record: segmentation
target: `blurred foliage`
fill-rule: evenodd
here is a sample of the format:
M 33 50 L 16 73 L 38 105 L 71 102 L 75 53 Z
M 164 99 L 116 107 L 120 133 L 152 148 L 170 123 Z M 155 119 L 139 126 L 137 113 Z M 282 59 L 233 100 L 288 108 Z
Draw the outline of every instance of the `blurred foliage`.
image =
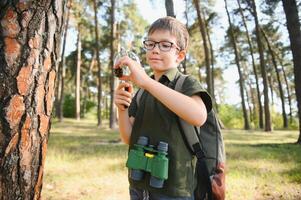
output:
M 66 94 L 65 97 L 63 107 L 63 111 L 64 117 L 70 118 L 74 118 L 75 116 L 75 97 L 72 95 L 74 94 Z M 96 104 L 95 102 L 88 99 L 81 98 L 81 117 L 82 117 L 86 114 L 92 111 L 92 109 L 96 108 Z
M 225 127 L 225 128 L 234 129 L 239 129 L 243 128 L 243 118 L 242 111 L 240 107 L 233 105 L 225 104 L 219 106 L 219 115 L 220 119 L 223 123 Z

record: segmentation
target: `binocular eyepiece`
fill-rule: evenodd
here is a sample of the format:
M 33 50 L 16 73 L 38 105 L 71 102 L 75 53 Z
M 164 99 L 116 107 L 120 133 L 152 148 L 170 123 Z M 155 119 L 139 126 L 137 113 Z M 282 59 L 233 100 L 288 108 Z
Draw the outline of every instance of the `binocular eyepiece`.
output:
M 148 145 L 149 142 L 147 137 L 141 136 L 138 140 L 133 149 L 130 150 L 128 159 L 127 164 L 128 169 L 129 167 L 129 175 L 131 179 L 137 181 L 141 181 L 144 177 L 145 173 L 150 173 L 151 177 L 150 178 L 150 186 L 157 188 L 162 188 L 165 180 L 167 180 L 168 176 L 168 163 L 169 161 L 167 157 L 168 143 L 160 141 L 155 149 L 153 145 Z

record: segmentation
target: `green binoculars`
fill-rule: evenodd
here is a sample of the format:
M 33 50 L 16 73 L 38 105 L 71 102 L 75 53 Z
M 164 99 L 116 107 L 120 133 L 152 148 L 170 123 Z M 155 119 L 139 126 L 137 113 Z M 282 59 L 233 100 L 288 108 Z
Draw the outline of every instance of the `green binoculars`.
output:
M 168 167 L 169 159 L 167 158 L 168 144 L 164 142 L 160 141 L 155 150 L 154 145 L 148 145 L 148 137 L 140 136 L 137 142 L 131 150 L 130 148 L 128 159 L 126 165 L 129 169 L 129 175 L 131 179 L 138 181 L 142 180 L 144 176 L 144 173 L 150 173 L 151 176 L 150 181 L 150 186 L 157 188 L 162 188 L 165 180 L 167 180 L 168 176 Z

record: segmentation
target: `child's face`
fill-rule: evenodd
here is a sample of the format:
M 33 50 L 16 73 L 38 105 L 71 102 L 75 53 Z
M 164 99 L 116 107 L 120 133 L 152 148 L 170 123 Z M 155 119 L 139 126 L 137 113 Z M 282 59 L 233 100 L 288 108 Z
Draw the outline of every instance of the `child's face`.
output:
M 147 62 L 150 66 L 153 69 L 154 73 L 163 73 L 169 69 L 177 67 L 182 60 L 183 60 L 185 56 L 185 52 L 184 51 L 180 51 L 180 49 L 177 45 L 177 41 L 175 36 L 171 35 L 169 31 L 163 30 L 157 30 L 148 36 L 147 41 L 151 41 L 156 42 L 155 47 L 151 50 L 147 50 L 146 52 L 146 56 Z M 172 42 L 172 46 L 168 52 L 163 46 L 165 46 L 157 43 L 163 41 L 168 43 L 166 44 L 171 44 Z M 164 51 L 160 50 L 159 45 L 161 45 L 161 49 L 165 50 Z

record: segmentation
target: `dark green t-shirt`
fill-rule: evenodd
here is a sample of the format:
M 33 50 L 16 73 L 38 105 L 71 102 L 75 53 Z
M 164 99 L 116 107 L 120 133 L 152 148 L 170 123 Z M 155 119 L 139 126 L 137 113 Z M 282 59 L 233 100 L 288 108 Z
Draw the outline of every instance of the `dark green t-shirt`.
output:
M 145 136 L 149 138 L 149 144 L 156 145 L 161 141 L 168 142 L 168 151 L 169 165 L 168 178 L 164 183 L 164 187 L 160 189 L 152 188 L 149 184 L 149 174 L 145 173 L 144 179 L 140 181 L 134 181 L 129 178 L 130 185 L 133 187 L 146 189 L 150 191 L 170 196 L 184 197 L 189 196 L 193 193 L 195 186 L 194 172 L 196 159 L 192 155 L 185 144 L 180 131 L 177 121 L 177 116 L 149 93 L 146 90 L 142 95 L 138 107 L 136 100 L 136 94 L 129 108 L 129 115 L 134 117 L 135 119 L 132 130 L 129 149 L 133 147 L 133 144 L 137 143 L 139 136 Z M 203 90 L 199 82 L 189 75 L 185 80 L 182 87 L 183 94 L 188 96 L 199 95 L 202 99 L 207 109 L 208 113 L 212 109 L 211 99 L 207 92 Z M 159 82 L 171 88 L 175 87 L 176 78 L 178 77 L 178 72 L 177 67 L 168 71 L 160 78 Z

